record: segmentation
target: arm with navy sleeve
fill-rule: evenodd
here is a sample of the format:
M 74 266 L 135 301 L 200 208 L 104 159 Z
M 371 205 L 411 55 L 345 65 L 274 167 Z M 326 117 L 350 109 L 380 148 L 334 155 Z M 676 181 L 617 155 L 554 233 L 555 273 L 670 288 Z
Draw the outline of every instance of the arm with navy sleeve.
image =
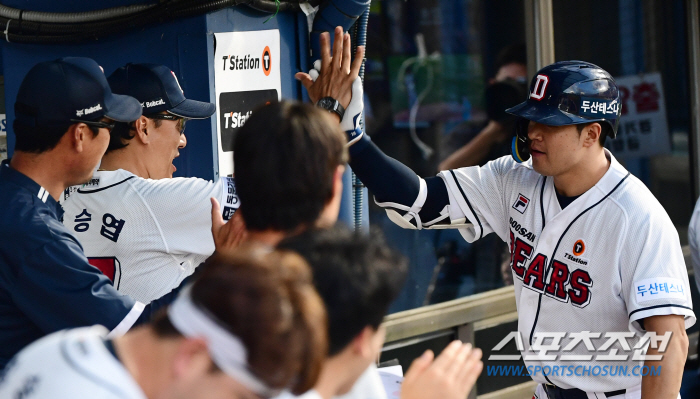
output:
M 46 334 L 68 328 L 101 324 L 111 331 L 110 335 L 117 336 L 123 334 L 136 324 L 148 321 L 156 311 L 174 300 L 178 289 L 149 305 L 145 305 L 117 291 L 111 284 L 110 280 L 97 269 L 89 264 L 77 242 L 64 238 L 49 242 L 27 255 L 11 287 L 10 295 L 17 306 Z
M 360 139 L 349 148 L 350 156 L 350 166 L 363 183 L 373 192 L 377 204 L 386 209 L 390 219 L 402 227 L 415 229 L 429 228 L 435 225 L 450 223 L 448 212 L 449 198 L 446 185 L 440 177 L 436 176 L 423 179 L 405 165 L 383 153 L 371 140 L 367 135 L 363 135 Z

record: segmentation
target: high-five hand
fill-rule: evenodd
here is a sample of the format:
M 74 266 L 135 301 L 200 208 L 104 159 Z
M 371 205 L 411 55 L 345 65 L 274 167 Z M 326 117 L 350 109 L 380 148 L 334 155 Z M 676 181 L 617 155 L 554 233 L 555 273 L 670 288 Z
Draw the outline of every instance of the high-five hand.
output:
M 324 97 L 331 97 L 335 99 L 345 108 L 349 106 L 352 96 L 352 89 L 353 83 L 359 74 L 364 55 L 364 46 L 358 46 L 354 62 L 352 58 L 350 36 L 340 27 L 336 27 L 334 34 L 333 51 L 331 56 L 330 34 L 326 32 L 320 35 L 321 55 L 321 66 L 318 78 L 314 80 L 309 74 L 300 71 L 295 76 L 307 90 L 310 98 L 313 103 Z

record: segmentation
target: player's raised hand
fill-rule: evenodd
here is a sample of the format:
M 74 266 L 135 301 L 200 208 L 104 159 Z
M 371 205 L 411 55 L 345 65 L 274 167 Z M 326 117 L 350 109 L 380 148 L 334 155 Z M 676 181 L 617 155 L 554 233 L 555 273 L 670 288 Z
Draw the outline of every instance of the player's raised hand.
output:
M 352 86 L 360 71 L 364 55 L 364 46 L 358 46 L 354 61 L 352 59 L 350 37 L 340 26 L 335 28 L 333 47 L 333 51 L 331 55 L 330 34 L 325 32 L 320 35 L 321 55 L 321 66 L 318 78 L 314 79 L 307 73 L 299 72 L 295 76 L 307 90 L 310 98 L 313 103 L 324 97 L 331 97 L 338 100 L 343 107 L 347 108 L 352 97 Z
M 406 373 L 401 390 L 401 399 L 463 399 L 467 397 L 483 367 L 481 360 L 482 353 L 480 349 L 473 349 L 471 344 L 464 344 L 459 341 L 452 341 L 433 362 L 434 355 L 432 351 L 427 351 L 419 358 L 414 361 Z
M 212 233 L 215 245 L 215 251 L 218 253 L 226 253 L 236 249 L 247 239 L 247 231 L 243 220 L 239 212 L 234 213 L 233 217 L 227 222 L 223 220 L 219 203 L 214 197 L 211 198 L 212 208 Z

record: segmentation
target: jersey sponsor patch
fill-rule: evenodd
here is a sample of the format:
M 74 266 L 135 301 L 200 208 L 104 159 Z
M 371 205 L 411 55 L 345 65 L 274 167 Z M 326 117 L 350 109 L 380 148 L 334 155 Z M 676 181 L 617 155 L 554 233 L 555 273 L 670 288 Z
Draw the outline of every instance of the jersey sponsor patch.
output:
M 658 277 L 656 278 L 646 279 L 634 283 L 636 299 L 637 303 L 645 302 L 657 299 L 685 299 L 685 288 L 683 283 L 680 279 L 664 277 Z
M 520 193 L 517 199 L 513 205 L 513 209 L 514 209 L 520 213 L 523 214 L 527 208 L 528 205 L 530 201 L 528 198 L 521 194 Z
M 573 247 L 573 255 L 577 257 L 580 257 L 585 251 L 585 244 L 583 240 L 579 239 L 575 243 Z

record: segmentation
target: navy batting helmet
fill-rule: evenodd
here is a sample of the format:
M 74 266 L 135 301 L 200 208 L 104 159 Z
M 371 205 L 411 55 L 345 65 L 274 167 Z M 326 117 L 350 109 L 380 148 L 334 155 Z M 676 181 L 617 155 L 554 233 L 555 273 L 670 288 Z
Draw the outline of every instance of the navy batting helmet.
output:
M 551 126 L 559 126 L 599 122 L 605 122 L 610 125 L 613 139 L 616 135 L 621 109 L 620 94 L 618 88 L 610 74 L 596 65 L 581 61 L 565 61 L 552 64 L 539 70 L 531 82 L 528 99 L 524 102 L 505 111 L 521 118 L 521 122 L 516 125 L 516 136 L 513 141 L 512 152 L 516 161 L 522 162 L 529 159 L 527 131 L 527 121 L 532 121 Z

